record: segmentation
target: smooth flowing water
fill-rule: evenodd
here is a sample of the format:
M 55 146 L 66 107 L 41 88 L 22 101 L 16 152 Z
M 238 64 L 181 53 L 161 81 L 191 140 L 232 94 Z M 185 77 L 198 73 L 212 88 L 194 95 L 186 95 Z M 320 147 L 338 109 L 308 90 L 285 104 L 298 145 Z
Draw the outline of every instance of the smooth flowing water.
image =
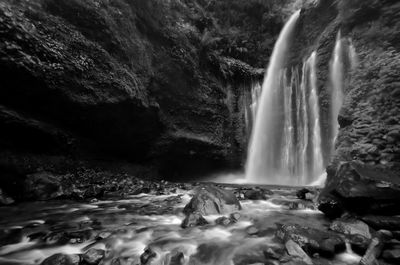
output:
M 276 140 L 281 132 L 276 123 L 280 117 L 277 116 L 278 112 L 275 110 L 280 108 L 279 99 L 279 73 L 283 70 L 285 59 L 288 49 L 289 40 L 293 33 L 300 14 L 300 10 L 293 14 L 284 27 L 275 45 L 270 61 L 264 82 L 262 88 L 261 96 L 259 100 L 256 117 L 252 132 L 246 168 L 246 180 L 250 182 L 263 182 L 276 183 L 278 179 L 270 179 L 276 177 L 280 172 L 276 157 L 275 151 L 280 141 Z
M 331 116 L 332 136 L 333 134 L 332 141 L 332 149 L 334 148 L 334 144 L 339 130 L 339 125 L 337 119 L 341 107 L 343 102 L 343 86 L 344 80 L 343 71 L 344 67 L 342 53 L 343 42 L 341 38 L 341 34 L 342 33 L 338 32 L 335 45 L 330 67 L 330 78 L 332 86 L 331 101 Z
M 214 221 L 220 216 L 204 216 L 210 224 L 205 226 L 183 229 L 179 226 L 184 218 L 181 210 L 191 197 L 190 192 L 178 189 L 169 195 L 158 195 L 142 194 L 120 198 L 82 203 L 67 201 L 38 202 L 19 204 L 18 206 L 2 207 L 0 213 L 0 231 L 8 233 L 8 238 L 1 234 L 0 249 L 0 264 L 39 264 L 46 258 L 56 253 L 71 254 L 81 254 L 90 249 L 105 250 L 105 256 L 101 264 L 141 264 L 140 257 L 148 247 L 157 255 L 149 264 L 209 264 L 213 265 L 250 264 L 249 260 L 262 262 L 265 258 L 264 253 L 268 248 L 283 247 L 274 238 L 277 223 L 287 224 L 294 223 L 323 230 L 329 223 L 319 211 L 309 208 L 295 196 L 296 190 L 274 188 L 268 200 L 252 201 L 243 199 L 240 221 L 229 226 L 216 225 Z M 341 260 L 348 260 L 346 252 L 337 256 L 335 260 L 329 261 L 329 264 L 356 264 L 358 262 L 344 263 Z M 171 262 L 179 252 L 180 263 Z
M 258 100 L 258 109 L 256 115 L 256 122 L 253 129 L 246 170 L 246 180 L 250 182 L 289 185 L 306 185 L 312 183 L 322 175 L 324 170 L 324 164 L 321 145 L 320 113 L 317 86 L 317 73 L 316 69 L 317 53 L 313 52 L 309 58 L 305 60 L 300 70 L 297 66 L 290 69 L 284 68 L 284 63 L 288 44 L 299 14 L 295 13 L 284 27 L 275 47 L 269 67 L 263 84 L 261 96 Z

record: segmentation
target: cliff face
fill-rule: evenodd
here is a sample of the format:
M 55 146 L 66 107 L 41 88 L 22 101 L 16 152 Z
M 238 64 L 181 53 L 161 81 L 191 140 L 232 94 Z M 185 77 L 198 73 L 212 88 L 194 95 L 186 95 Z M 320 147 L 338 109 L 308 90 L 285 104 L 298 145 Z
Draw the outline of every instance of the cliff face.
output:
M 249 64 L 260 66 L 265 64 L 274 41 L 259 46 L 258 39 L 275 39 L 285 17 L 275 14 L 276 4 L 248 1 L 242 7 L 238 1 L 234 3 L 234 14 L 225 9 L 231 1 L 98 0 L 41 0 L 35 1 L 8 0 L 0 2 L 0 71 L 2 75 L 0 94 L 0 166 L 3 171 L 25 174 L 39 170 L 71 170 L 85 160 L 123 160 L 153 168 L 164 177 L 176 177 L 206 173 L 219 168 L 241 167 L 246 143 L 243 101 L 252 79 L 261 78 Z M 260 24 L 269 24 L 259 31 Z M 254 41 L 246 41 L 250 35 Z M 260 52 L 264 56 L 257 61 Z M 245 22 L 240 17 L 248 18 Z
M 320 209 L 329 215 L 339 215 L 346 210 L 361 213 L 383 213 L 388 214 L 399 213 L 394 201 L 399 199 L 399 186 L 400 176 L 399 172 L 400 150 L 399 125 L 400 119 L 399 68 L 400 6 L 398 1 L 338 1 L 323 0 L 311 3 L 302 10 L 293 41 L 288 63 L 288 67 L 300 67 L 304 60 L 309 57 L 312 51 L 317 51 L 317 63 L 318 93 L 321 106 L 320 110 L 324 157 L 328 175 L 326 186 L 320 198 Z M 328 74 L 338 32 L 341 32 L 343 50 L 344 100 L 338 119 L 340 127 L 333 151 L 330 145 L 334 138 L 331 125 L 331 95 L 334 88 Z M 357 55 L 357 65 L 353 70 L 348 54 L 352 43 Z
M 357 66 L 353 71 L 345 64 L 344 102 L 338 118 L 340 129 L 335 145 L 335 150 L 327 169 L 328 177 L 326 187 L 320 199 L 321 205 L 321 210 L 334 215 L 346 209 L 337 210 L 341 207 L 361 213 L 372 212 L 390 214 L 398 212 L 393 201 L 398 199 L 399 189 L 398 184 L 400 180 L 399 170 L 400 152 L 399 124 L 400 120 L 399 71 L 400 63 L 399 58 L 400 16 L 399 18 L 400 4 L 396 1 L 340 1 L 335 4 L 336 15 L 326 27 L 317 44 L 321 63 L 326 67 L 319 66 L 320 99 L 324 102 L 328 102 L 327 98 L 330 94 L 331 86 L 327 77 L 329 61 L 332 55 L 335 33 L 340 30 L 345 40 L 351 39 L 357 54 Z M 330 1 L 321 1 L 320 5 Z M 325 111 L 330 109 L 328 105 Z M 328 116 L 327 112 L 322 116 Z

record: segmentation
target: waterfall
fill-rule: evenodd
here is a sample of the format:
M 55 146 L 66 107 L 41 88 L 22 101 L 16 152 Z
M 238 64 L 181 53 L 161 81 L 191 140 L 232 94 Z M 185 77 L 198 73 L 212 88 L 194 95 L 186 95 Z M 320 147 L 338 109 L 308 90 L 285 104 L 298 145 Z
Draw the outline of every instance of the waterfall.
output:
M 293 32 L 300 14 L 300 10 L 293 14 L 284 27 L 275 45 L 270 61 L 264 82 L 262 88 L 261 96 L 259 101 L 257 113 L 250 141 L 250 145 L 246 168 L 246 180 L 256 182 L 258 181 L 265 182 L 265 178 L 277 177 L 280 166 L 276 164 L 275 153 L 278 134 L 281 133 L 277 128 L 276 124 L 279 120 L 279 113 L 281 112 L 276 110 L 280 108 L 279 99 L 279 74 L 283 67 L 288 48 L 289 40 Z
M 331 116 L 332 138 L 332 150 L 334 149 L 334 145 L 339 129 L 339 125 L 337 119 L 343 100 L 343 85 L 344 81 L 343 74 L 343 70 L 344 66 L 342 56 L 342 47 L 343 45 L 340 30 L 337 35 L 336 41 L 332 58 L 330 65 L 330 79 L 332 84 L 331 103 Z
M 261 157 L 274 158 L 266 162 L 263 168 L 256 170 L 265 170 L 263 177 L 255 179 L 246 179 L 250 181 L 263 182 L 271 184 L 303 185 L 313 183 L 323 173 L 324 167 L 322 154 L 319 101 L 317 87 L 317 73 L 316 69 L 317 57 L 317 53 L 313 52 L 309 58 L 305 60 L 300 70 L 297 66 L 289 70 L 286 68 L 279 71 L 274 93 L 274 105 L 268 106 L 269 110 L 268 114 L 274 118 L 269 120 L 272 124 L 267 124 L 264 129 L 268 129 L 267 133 L 273 131 L 275 134 L 267 134 L 270 138 L 266 138 L 266 142 L 271 149 L 264 148 Z M 257 113 L 256 120 L 260 118 L 261 113 Z M 252 164 L 249 160 L 248 165 Z
M 311 108 L 311 115 L 313 124 L 312 125 L 312 159 L 311 157 L 312 165 L 312 173 L 311 171 L 312 176 L 318 176 L 323 172 L 324 168 L 324 164 L 322 154 L 321 142 L 322 142 L 321 138 L 320 117 L 319 100 L 317 92 L 317 82 L 316 65 L 317 55 L 315 51 L 310 56 L 308 64 L 310 68 L 310 85 L 311 89 L 310 93 L 309 104 Z

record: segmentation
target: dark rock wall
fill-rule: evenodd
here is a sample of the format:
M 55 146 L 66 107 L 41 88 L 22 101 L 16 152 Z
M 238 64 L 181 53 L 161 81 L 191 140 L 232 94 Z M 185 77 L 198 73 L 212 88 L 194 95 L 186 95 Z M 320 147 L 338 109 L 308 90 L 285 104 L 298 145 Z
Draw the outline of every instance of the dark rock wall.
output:
M 241 8 L 239 3 L 235 3 L 235 14 L 229 13 L 226 8 L 230 1 L 96 0 L 7 0 L 0 3 L 0 71 L 2 78 L 0 88 L 0 167 L 26 174 L 42 169 L 53 170 L 74 168 L 75 162 L 97 159 L 104 161 L 118 160 L 144 165 L 153 168 L 164 177 L 176 177 L 205 174 L 218 169 L 240 168 L 246 148 L 243 95 L 248 92 L 252 79 L 262 78 L 251 65 L 265 65 L 274 42 L 260 46 L 257 41 L 247 42 L 249 36 L 259 39 L 264 37 L 275 38 L 285 18 L 277 13 L 276 4 L 248 1 Z M 270 26 L 258 30 L 257 26 L 267 21 Z M 239 16 L 251 18 L 244 22 Z M 263 56 L 257 61 L 257 53 Z

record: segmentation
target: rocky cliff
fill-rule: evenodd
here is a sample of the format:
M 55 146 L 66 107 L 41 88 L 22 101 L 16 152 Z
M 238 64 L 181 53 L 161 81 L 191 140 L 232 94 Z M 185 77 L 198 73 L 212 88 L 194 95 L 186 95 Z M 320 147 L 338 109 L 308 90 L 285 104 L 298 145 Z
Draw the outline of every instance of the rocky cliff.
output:
M 32 173 L 39 170 L 67 171 L 82 165 L 82 161 L 100 160 L 103 165 L 108 161 L 124 161 L 146 168 L 144 175 L 178 177 L 203 174 L 222 168 L 240 167 L 246 149 L 244 113 L 244 102 L 252 80 L 263 76 L 252 67 L 260 67 L 266 64 L 275 39 L 285 18 L 278 10 L 279 1 L 222 1 L 102 0 L 45 0 L 33 1 L 8 0 L 0 2 L 0 70 L 2 77 L 0 95 L 0 164 L 3 182 L 7 175 Z
M 399 198 L 399 181 L 400 143 L 399 124 L 400 120 L 399 69 L 400 65 L 399 56 L 400 19 L 399 15 L 400 7 L 398 1 L 334 1 L 320 1 L 320 6 L 324 4 L 331 4 L 334 11 L 331 21 L 325 27 L 317 42 L 318 51 L 321 59 L 319 64 L 326 65 L 320 68 L 319 78 L 321 98 L 323 102 L 332 86 L 327 79 L 329 60 L 332 54 L 335 35 L 339 29 L 346 40 L 351 39 L 357 53 L 357 67 L 353 70 L 345 66 L 345 88 L 344 102 L 338 118 L 340 129 L 335 144 L 335 150 L 327 169 L 328 177 L 325 189 L 320 199 L 322 210 L 329 214 L 338 215 L 345 210 L 349 210 L 364 214 L 371 213 L 399 214 L 398 207 L 394 204 Z

